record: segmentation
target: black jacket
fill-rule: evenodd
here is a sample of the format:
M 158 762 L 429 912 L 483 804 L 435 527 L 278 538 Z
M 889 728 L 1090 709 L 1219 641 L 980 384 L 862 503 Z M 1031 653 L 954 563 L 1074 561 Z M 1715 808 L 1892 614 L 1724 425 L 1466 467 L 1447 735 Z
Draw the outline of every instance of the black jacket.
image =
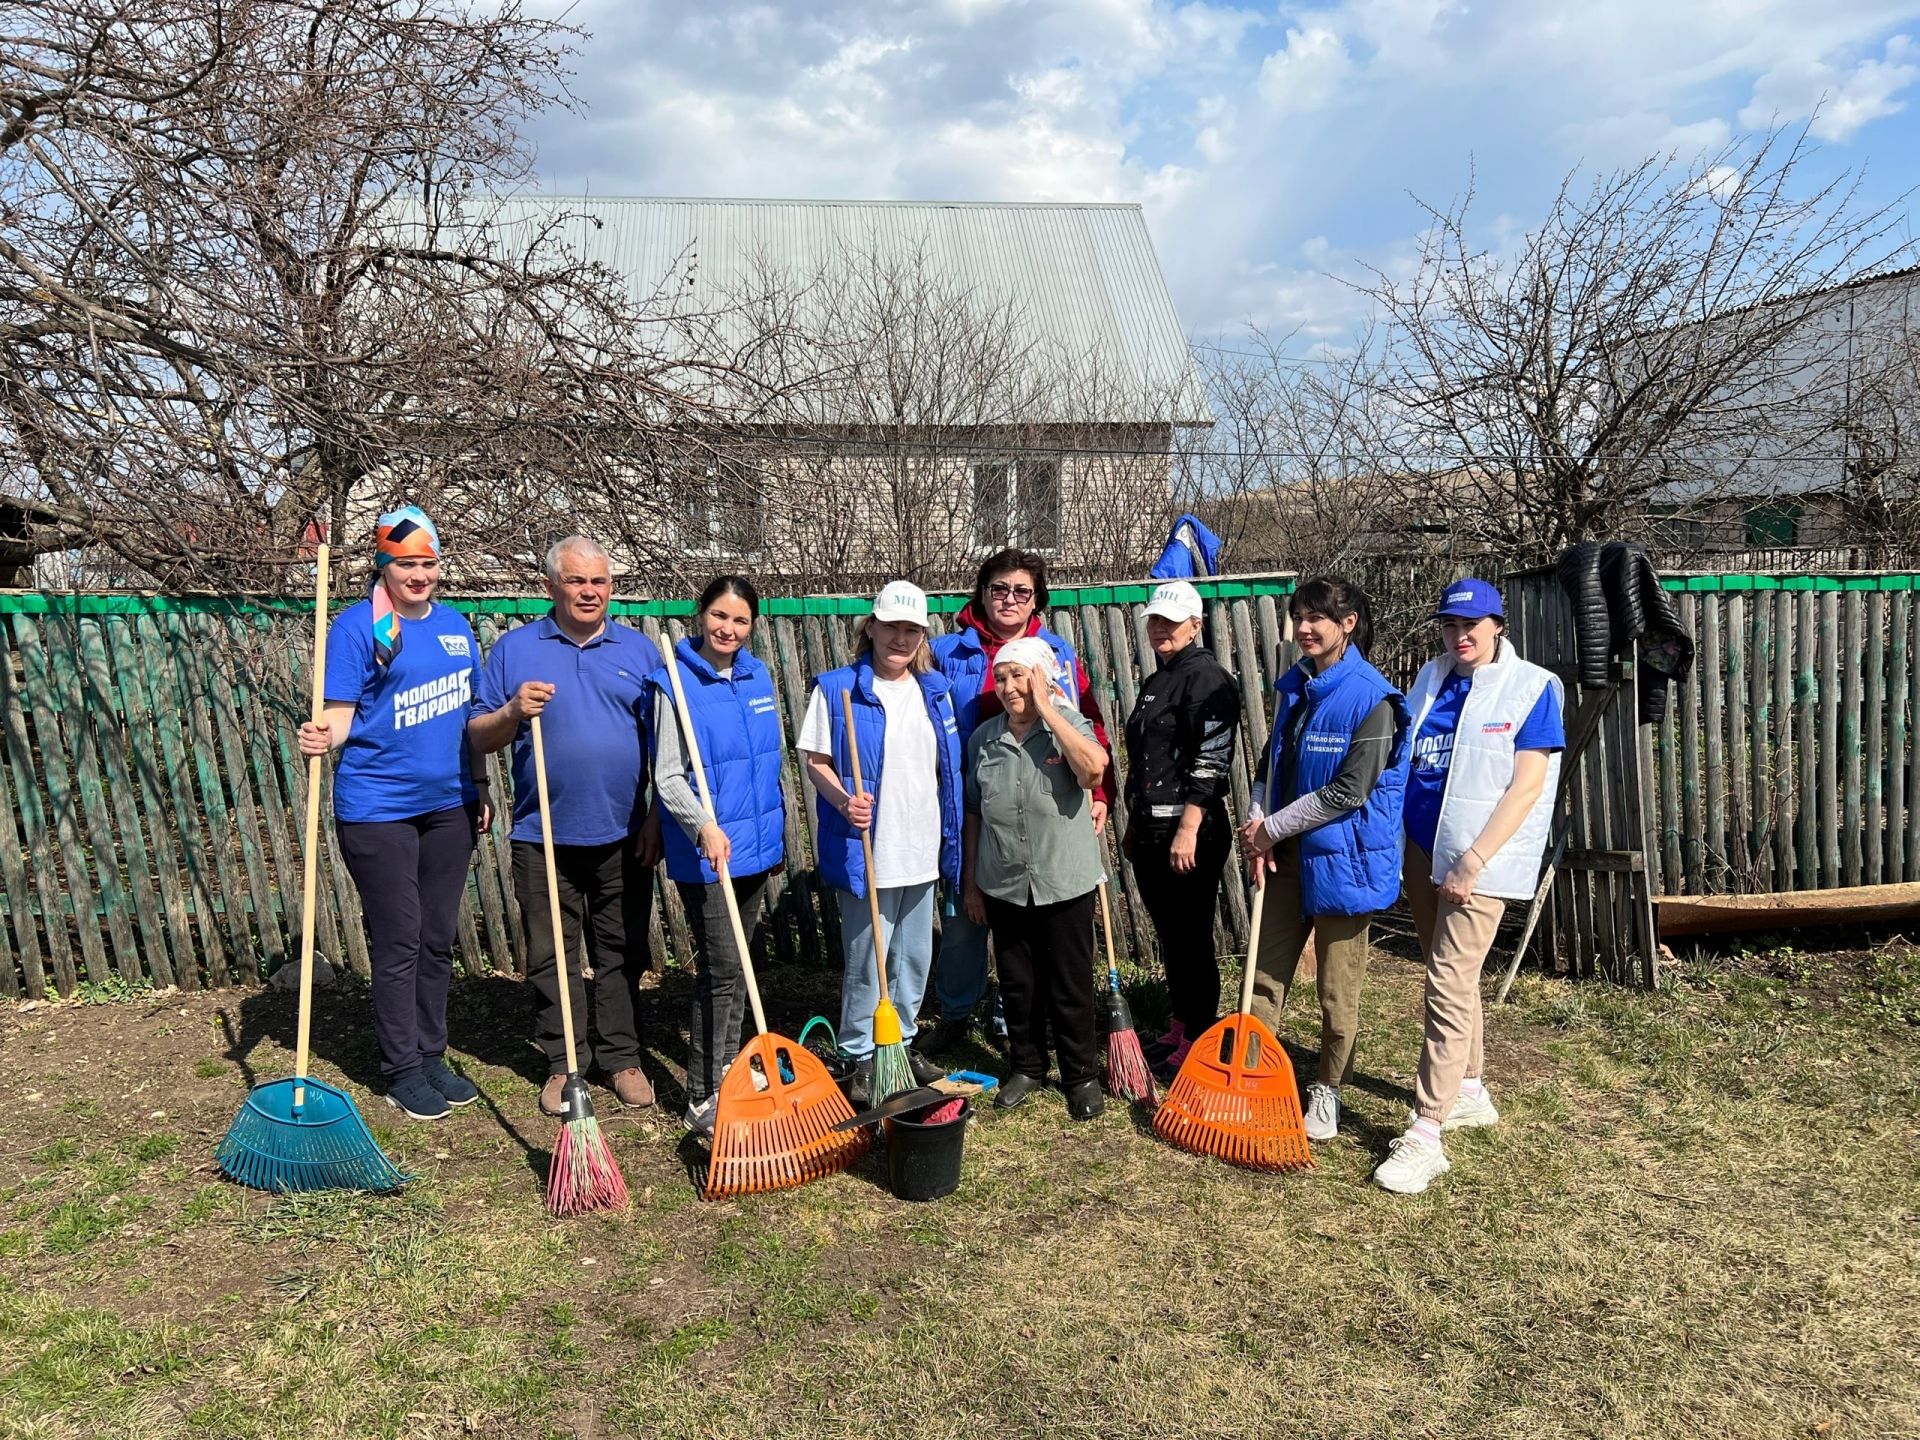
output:
M 1567 548 L 1557 561 L 1557 575 L 1573 606 L 1580 683 L 1584 689 L 1605 688 L 1610 660 L 1637 645 L 1638 657 L 1645 670 L 1640 687 L 1640 723 L 1651 723 L 1664 713 L 1668 681 L 1686 677 L 1694 659 L 1694 641 L 1681 627 L 1679 617 L 1644 548 L 1636 544 L 1587 542 Z
M 1240 708 L 1233 678 L 1197 639 L 1147 677 L 1124 730 L 1129 762 L 1125 796 L 1131 813 L 1139 815 L 1146 806 L 1176 811 L 1188 803 L 1211 806 L 1227 794 Z

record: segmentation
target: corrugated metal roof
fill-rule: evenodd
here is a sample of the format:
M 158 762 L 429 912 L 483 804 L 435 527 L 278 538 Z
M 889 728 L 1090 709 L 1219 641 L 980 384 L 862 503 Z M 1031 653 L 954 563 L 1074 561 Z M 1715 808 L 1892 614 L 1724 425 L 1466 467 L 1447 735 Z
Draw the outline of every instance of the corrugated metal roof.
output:
M 467 210 L 506 239 L 559 212 L 579 216 L 563 230 L 565 243 L 583 259 L 604 263 L 624 277 L 637 299 L 653 298 L 665 285 L 683 308 L 720 310 L 751 285 L 757 268 L 768 265 L 799 280 L 829 269 L 849 256 L 905 257 L 918 252 L 941 281 L 974 294 L 986 305 L 1011 300 L 1029 337 L 1136 398 L 1106 402 L 1117 413 L 1063 417 L 1084 421 L 1212 424 L 1212 414 L 1138 205 L 1086 204 L 499 196 L 484 217 Z

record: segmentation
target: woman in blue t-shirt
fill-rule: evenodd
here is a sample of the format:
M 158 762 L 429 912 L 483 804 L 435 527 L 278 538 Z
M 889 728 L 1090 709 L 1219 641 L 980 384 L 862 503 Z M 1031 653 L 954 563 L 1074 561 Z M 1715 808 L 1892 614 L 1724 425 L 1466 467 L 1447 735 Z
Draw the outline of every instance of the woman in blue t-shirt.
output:
M 455 926 L 478 830 L 490 820 L 477 764 L 465 744 L 479 647 L 463 616 L 432 601 L 440 580 L 440 541 L 429 517 L 410 505 L 378 518 L 375 578 L 368 597 L 336 617 L 327 638 L 324 721 L 300 726 L 299 748 L 306 757 L 341 752 L 334 774 L 333 804 L 340 850 L 361 897 L 370 957 L 375 1032 L 388 1102 L 413 1119 L 435 1120 L 479 1097 L 475 1086 L 445 1066 L 447 1000 Z
M 1467 578 L 1448 586 L 1431 618 L 1438 621 L 1445 652 L 1423 667 L 1408 695 L 1414 738 L 1404 806 L 1406 837 L 1404 880 L 1427 964 L 1425 1038 L 1416 1085 L 1417 1108 L 1409 1131 L 1391 1142 L 1389 1156 L 1373 1175 L 1377 1183 L 1397 1193 L 1419 1193 L 1448 1168 L 1441 1131 L 1495 1124 L 1499 1116 L 1483 1084 L 1483 1028 L 1479 978 L 1507 900 L 1532 897 L 1551 822 L 1564 730 L 1561 681 L 1520 657 L 1505 636 L 1504 606 L 1497 588 L 1486 582 Z

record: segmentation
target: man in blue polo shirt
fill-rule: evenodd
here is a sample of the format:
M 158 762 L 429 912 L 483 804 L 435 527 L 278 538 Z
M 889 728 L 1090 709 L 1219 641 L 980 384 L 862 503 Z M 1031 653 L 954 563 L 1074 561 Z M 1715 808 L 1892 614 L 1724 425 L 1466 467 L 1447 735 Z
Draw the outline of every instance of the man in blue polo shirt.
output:
M 611 589 L 610 557 L 597 542 L 578 534 L 556 542 L 546 557 L 547 588 L 554 603 L 550 614 L 501 635 L 488 654 L 467 732 L 474 749 L 487 754 L 512 744 L 513 815 L 512 854 L 527 972 L 534 989 L 536 1036 L 551 1070 L 539 1100 L 543 1113 L 559 1117 L 566 1067 L 529 719 L 541 716 L 565 941 L 582 1071 L 597 1065 L 622 1104 L 635 1108 L 655 1103 L 651 1085 L 641 1068 L 639 978 L 647 967 L 653 867 L 659 861 L 657 831 L 642 839 L 649 801 L 643 680 L 662 663 L 657 647 L 644 634 L 606 618 Z M 591 1010 L 578 961 L 583 929 L 594 979 Z

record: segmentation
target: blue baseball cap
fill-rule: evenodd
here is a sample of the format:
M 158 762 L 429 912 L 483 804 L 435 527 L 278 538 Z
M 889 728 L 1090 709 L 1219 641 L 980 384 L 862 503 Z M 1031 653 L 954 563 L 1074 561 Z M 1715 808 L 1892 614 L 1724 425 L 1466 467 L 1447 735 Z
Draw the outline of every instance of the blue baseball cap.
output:
M 1448 585 L 1429 619 L 1453 618 L 1476 621 L 1488 617 L 1504 618 L 1504 604 L 1498 589 L 1488 582 L 1474 578 L 1463 578 Z

